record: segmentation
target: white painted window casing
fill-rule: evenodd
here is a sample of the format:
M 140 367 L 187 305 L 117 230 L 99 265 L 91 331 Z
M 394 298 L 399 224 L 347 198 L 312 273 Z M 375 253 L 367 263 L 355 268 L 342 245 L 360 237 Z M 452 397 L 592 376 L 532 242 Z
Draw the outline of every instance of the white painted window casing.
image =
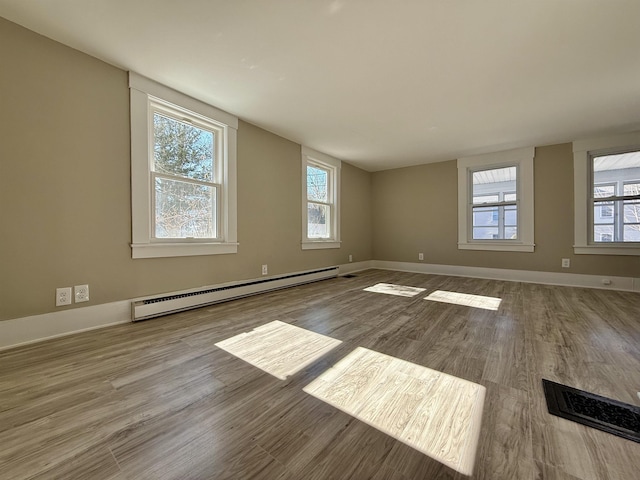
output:
M 534 252 L 534 203 L 533 166 L 535 150 L 532 146 L 516 149 L 461 158 L 457 160 L 458 174 L 458 248 L 464 250 Z M 506 222 L 504 218 L 499 222 L 500 235 L 504 236 L 505 226 L 515 227 L 517 231 L 517 238 L 475 239 L 473 233 L 473 210 L 482 207 L 494 207 L 502 217 L 507 209 L 517 209 L 516 222 Z M 502 169 L 509 167 L 516 167 L 515 191 L 505 191 L 500 195 L 495 192 L 483 192 L 476 186 L 476 196 L 487 196 L 485 205 L 473 205 L 474 190 L 473 175 L 486 171 Z M 489 199 L 490 193 L 497 197 L 494 202 Z
M 237 206 L 236 145 L 238 121 L 236 117 L 130 71 L 129 76 L 131 120 L 132 226 L 132 258 L 145 258 L 222 254 L 237 253 Z M 157 238 L 155 226 L 155 178 L 160 175 L 153 171 L 153 160 L 154 140 L 153 125 L 154 113 L 169 117 L 179 122 L 194 124 L 199 128 L 214 132 L 215 137 L 215 178 L 208 182 L 190 182 L 206 184 L 215 192 L 215 207 L 214 211 L 215 233 L 209 238 L 193 238 L 185 237 Z
M 574 254 L 611 255 L 640 255 L 640 244 L 635 242 L 614 242 L 604 238 L 594 239 L 594 221 L 598 224 L 601 218 L 594 218 L 594 202 L 592 196 L 594 186 L 593 171 L 593 158 L 599 156 L 640 150 L 640 131 L 635 132 L 573 141 L 574 175 Z M 596 181 L 596 186 L 600 185 Z
M 302 202 L 302 241 L 301 246 L 303 250 L 318 249 L 340 248 L 340 183 L 341 161 L 318 151 L 302 146 L 301 153 L 302 188 L 301 192 Z M 314 172 L 323 179 L 318 194 L 309 195 L 310 182 Z M 324 222 L 315 224 L 308 214 L 310 210 L 322 211 Z

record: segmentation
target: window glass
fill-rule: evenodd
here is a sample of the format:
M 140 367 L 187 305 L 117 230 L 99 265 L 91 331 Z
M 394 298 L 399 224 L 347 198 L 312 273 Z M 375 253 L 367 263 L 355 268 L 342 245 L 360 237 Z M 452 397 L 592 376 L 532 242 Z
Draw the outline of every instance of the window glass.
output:
M 473 197 L 472 216 L 472 240 L 506 240 L 517 239 L 517 226 L 518 222 L 517 207 L 517 167 L 511 166 L 500 168 L 483 170 L 473 172 L 471 176 Z M 499 204 L 485 207 L 479 206 L 484 204 Z
M 329 172 L 316 166 L 309 165 L 307 168 L 307 198 L 311 201 L 317 201 L 327 203 L 328 201 L 328 180 Z

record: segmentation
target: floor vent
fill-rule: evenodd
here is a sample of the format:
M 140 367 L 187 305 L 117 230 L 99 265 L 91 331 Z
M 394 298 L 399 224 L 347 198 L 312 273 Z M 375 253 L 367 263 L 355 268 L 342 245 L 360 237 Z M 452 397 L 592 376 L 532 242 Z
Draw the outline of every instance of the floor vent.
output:
M 635 406 L 563 385 L 543 379 L 543 386 L 549 413 L 603 431 L 640 443 L 640 408 Z
M 143 320 L 213 304 L 228 300 L 249 296 L 264 292 L 322 280 L 338 276 L 338 267 L 330 267 L 322 269 L 272 277 L 265 279 L 258 279 L 202 288 L 194 291 L 177 292 L 164 295 L 136 300 L 132 302 L 132 321 Z

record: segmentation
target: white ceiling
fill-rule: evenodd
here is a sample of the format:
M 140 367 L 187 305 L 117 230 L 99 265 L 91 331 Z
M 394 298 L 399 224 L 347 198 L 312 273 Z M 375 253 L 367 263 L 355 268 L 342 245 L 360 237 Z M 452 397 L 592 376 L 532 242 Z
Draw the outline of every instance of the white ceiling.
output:
M 640 1 L 634 0 L 86 0 L 0 0 L 0 16 L 117 66 L 145 75 L 287 138 L 372 171 L 450 159 L 504 149 L 564 142 L 597 134 L 640 129 Z

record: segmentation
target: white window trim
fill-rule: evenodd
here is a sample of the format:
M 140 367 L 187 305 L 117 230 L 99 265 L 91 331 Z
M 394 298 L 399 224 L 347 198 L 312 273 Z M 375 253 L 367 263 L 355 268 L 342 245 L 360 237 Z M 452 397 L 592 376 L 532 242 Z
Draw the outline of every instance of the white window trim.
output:
M 636 245 L 625 245 L 619 244 L 606 246 L 589 242 L 589 212 L 590 164 L 590 153 L 604 153 L 629 149 L 640 149 L 640 131 L 630 133 L 573 141 L 574 169 L 574 254 L 614 255 L 640 255 L 640 248 Z
M 133 72 L 129 72 L 131 127 L 132 239 L 132 259 L 237 253 L 237 178 L 236 168 L 238 119 L 230 114 L 171 89 Z M 223 126 L 225 133 L 225 150 L 222 181 L 223 189 L 218 224 L 220 241 L 206 242 L 189 240 L 152 242 L 152 197 L 150 177 L 150 156 L 152 140 L 150 133 L 150 103 L 153 98 L 206 117 Z
M 535 247 L 534 240 L 534 177 L 533 166 L 535 150 L 533 146 L 517 149 L 461 158 L 457 160 L 458 174 L 458 248 L 462 250 L 533 252 Z M 515 240 L 473 240 L 470 235 L 472 218 L 469 209 L 469 200 L 472 196 L 471 187 L 469 179 L 472 172 L 481 169 L 501 168 L 509 166 L 518 166 L 518 232 L 519 238 Z
M 301 181 L 302 189 L 302 241 L 301 246 L 302 250 L 340 248 L 341 244 L 340 237 L 340 193 L 341 181 L 340 177 L 341 167 L 341 161 L 335 158 L 302 145 L 301 154 L 301 163 L 302 177 Z M 332 236 L 328 239 L 323 239 L 307 238 L 307 231 L 308 220 L 307 215 L 307 166 L 315 164 L 331 170 L 331 190 L 333 193 L 333 214 L 331 217 L 331 228 Z

